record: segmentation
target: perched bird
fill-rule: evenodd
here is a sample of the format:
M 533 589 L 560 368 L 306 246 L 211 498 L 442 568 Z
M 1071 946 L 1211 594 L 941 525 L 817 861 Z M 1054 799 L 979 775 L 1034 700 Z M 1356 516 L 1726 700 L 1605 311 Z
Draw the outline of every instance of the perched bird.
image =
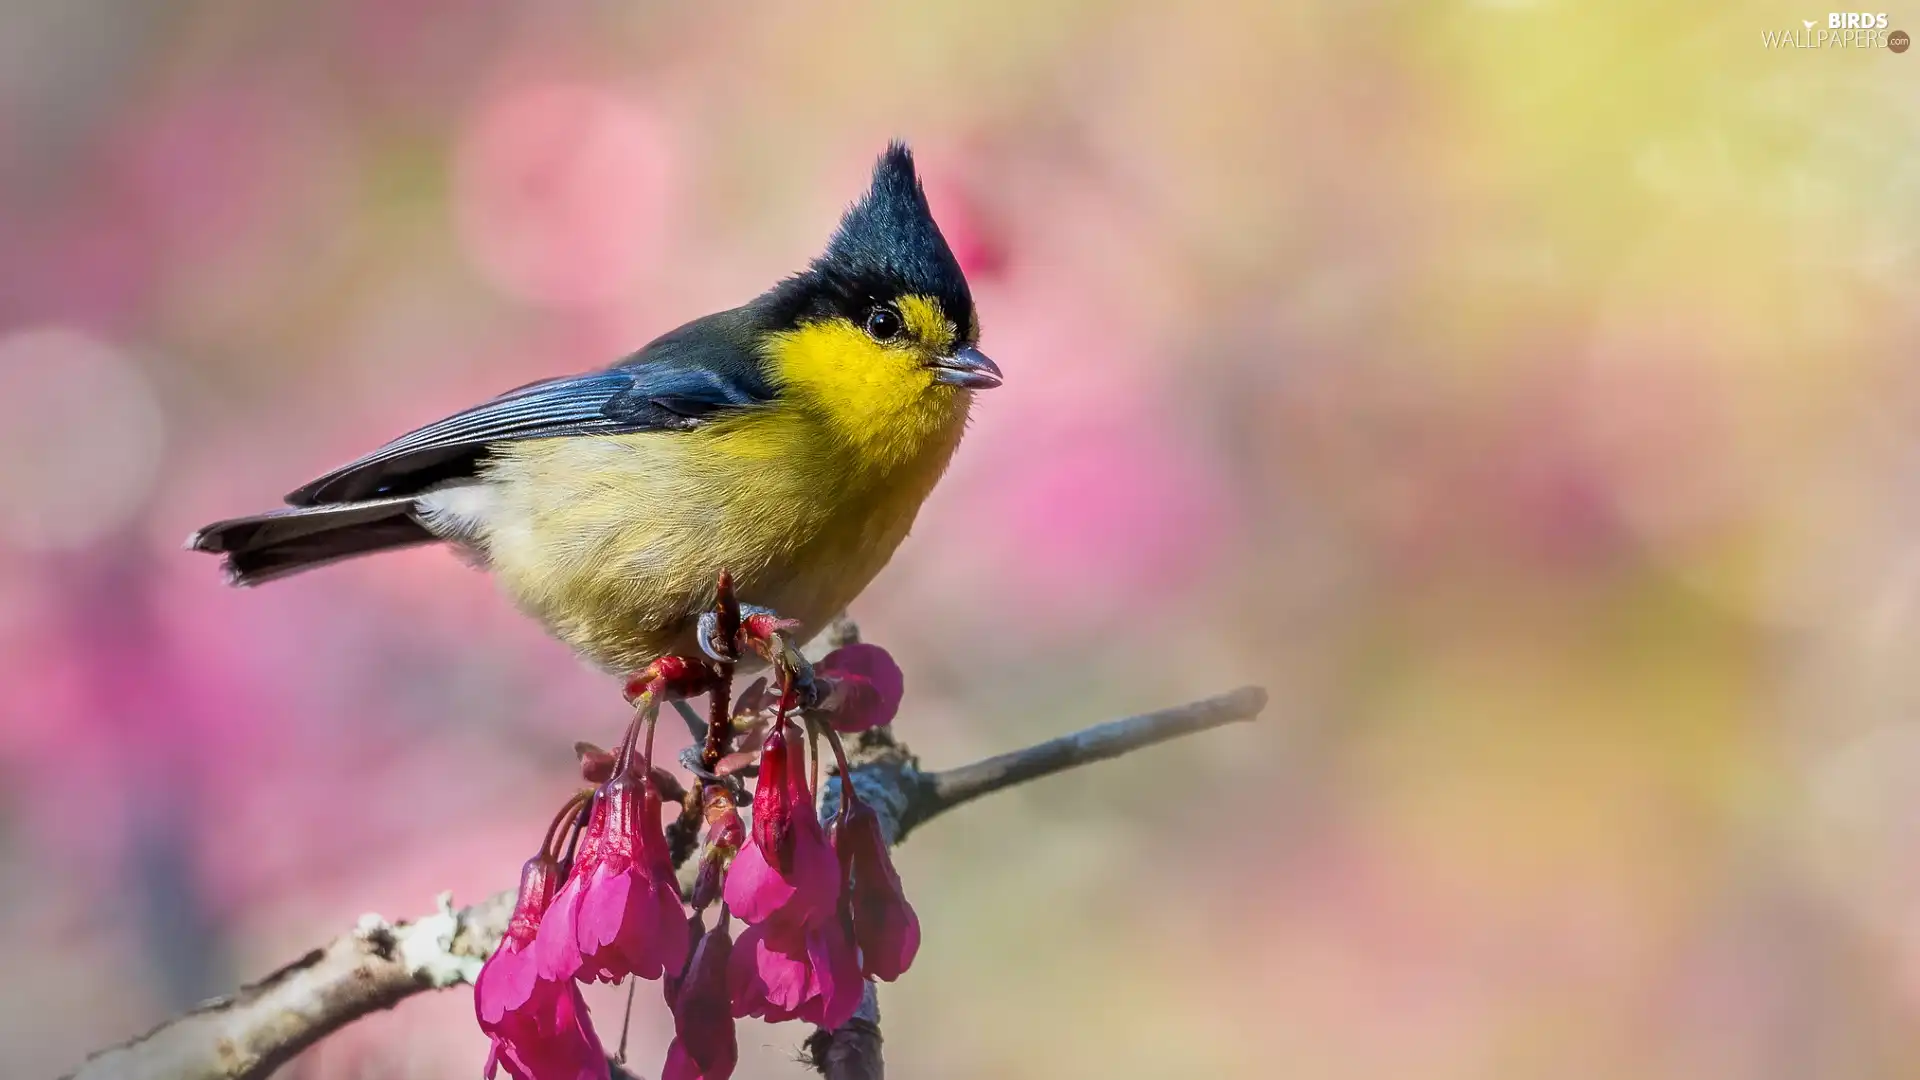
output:
M 895 142 L 879 157 L 868 192 L 845 213 L 823 256 L 747 304 L 689 322 L 602 371 L 533 383 L 421 428 L 294 491 L 282 510 L 210 524 L 189 538 L 189 548 L 223 555 L 230 583 L 249 586 L 350 557 L 432 542 L 452 543 L 494 574 L 515 602 L 584 656 L 612 671 L 630 671 L 695 644 L 698 617 L 713 604 L 718 572 L 730 572 L 739 598 L 815 630 L 843 610 L 892 557 L 961 440 L 974 391 L 1000 385 L 1001 371 L 976 348 L 980 329 L 967 281 L 929 210 L 908 148 Z

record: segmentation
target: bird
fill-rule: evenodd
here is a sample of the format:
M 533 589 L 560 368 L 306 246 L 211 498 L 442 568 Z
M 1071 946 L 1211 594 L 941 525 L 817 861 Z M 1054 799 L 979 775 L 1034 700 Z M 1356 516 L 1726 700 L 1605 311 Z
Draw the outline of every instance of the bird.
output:
M 630 672 L 705 643 L 699 620 L 712 609 L 723 570 L 743 606 L 791 621 L 801 641 L 840 614 L 892 558 L 961 442 L 977 392 L 1002 385 L 1003 373 L 978 347 L 980 326 L 969 284 L 930 210 L 910 149 L 897 139 L 876 160 L 868 189 L 844 212 L 823 253 L 746 304 L 689 321 L 602 370 L 538 381 L 427 424 L 289 493 L 283 508 L 208 524 L 187 539 L 188 549 L 222 555 L 228 583 L 251 587 L 341 560 L 425 544 L 448 544 L 493 576 L 515 604 L 579 654 L 609 672 Z

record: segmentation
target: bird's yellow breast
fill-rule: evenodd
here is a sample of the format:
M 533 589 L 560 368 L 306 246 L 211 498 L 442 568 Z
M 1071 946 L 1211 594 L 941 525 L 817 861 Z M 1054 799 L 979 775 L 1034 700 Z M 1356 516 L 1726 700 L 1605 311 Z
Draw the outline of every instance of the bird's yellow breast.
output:
M 797 331 L 774 341 L 773 368 L 783 387 L 777 400 L 694 430 L 532 440 L 501 445 L 481 476 L 486 505 L 475 521 L 473 542 L 512 597 L 567 642 L 607 668 L 626 671 L 690 645 L 693 618 L 712 603 L 715 578 L 722 568 L 734 575 L 740 598 L 800 621 L 809 633 L 844 609 L 889 560 L 947 465 L 964 429 L 970 396 L 901 366 L 887 376 L 833 366 L 853 345 L 822 329 Z

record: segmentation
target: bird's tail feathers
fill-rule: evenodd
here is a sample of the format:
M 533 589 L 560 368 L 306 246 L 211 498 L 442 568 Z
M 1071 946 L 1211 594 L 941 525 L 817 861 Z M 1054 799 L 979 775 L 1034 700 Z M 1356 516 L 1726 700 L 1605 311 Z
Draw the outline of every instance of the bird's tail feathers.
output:
M 415 496 L 407 495 L 355 502 L 290 508 L 213 523 L 194 533 L 187 542 L 188 549 L 224 554 L 228 582 L 237 586 L 252 586 L 354 556 L 438 541 L 414 516 Z

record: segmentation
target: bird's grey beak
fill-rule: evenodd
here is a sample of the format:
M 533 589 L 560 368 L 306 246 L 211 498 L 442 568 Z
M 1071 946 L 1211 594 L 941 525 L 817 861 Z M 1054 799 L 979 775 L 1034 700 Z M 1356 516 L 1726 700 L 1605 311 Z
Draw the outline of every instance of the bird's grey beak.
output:
M 991 359 L 972 346 L 966 346 L 958 350 L 951 356 L 938 359 L 932 365 L 936 382 L 969 389 L 987 389 L 1000 386 L 1003 380 L 1001 371 Z

